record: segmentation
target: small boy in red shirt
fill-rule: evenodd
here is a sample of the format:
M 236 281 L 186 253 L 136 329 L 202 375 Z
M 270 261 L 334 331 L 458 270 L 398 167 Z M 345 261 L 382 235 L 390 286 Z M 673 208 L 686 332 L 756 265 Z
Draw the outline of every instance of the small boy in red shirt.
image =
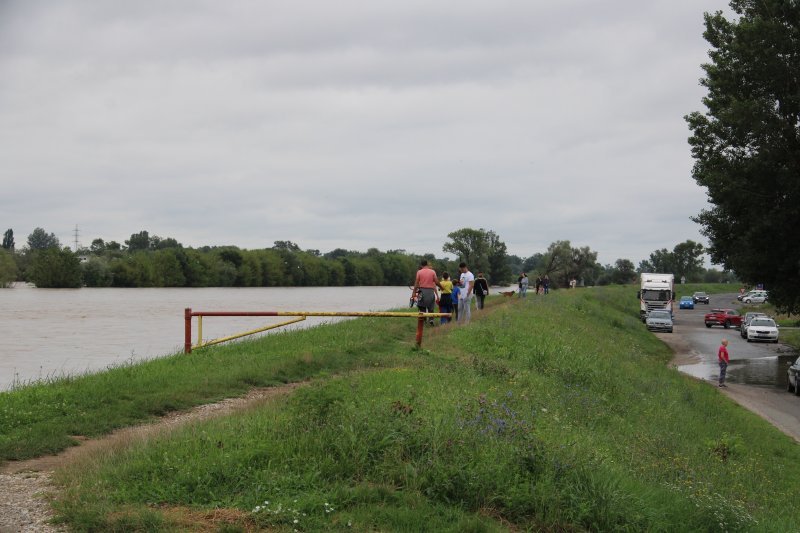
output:
M 719 378 L 719 387 L 726 387 L 725 383 L 726 373 L 727 368 L 729 361 L 729 354 L 727 349 L 728 341 L 726 338 L 721 341 L 721 345 L 718 350 L 718 360 L 720 369 Z

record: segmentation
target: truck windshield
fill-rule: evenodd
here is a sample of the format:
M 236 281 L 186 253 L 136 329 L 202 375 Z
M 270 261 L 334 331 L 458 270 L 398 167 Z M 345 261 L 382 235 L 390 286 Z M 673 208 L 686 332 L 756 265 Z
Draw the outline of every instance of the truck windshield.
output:
M 641 299 L 647 301 L 663 301 L 665 302 L 670 300 L 670 291 L 666 290 L 642 290 Z

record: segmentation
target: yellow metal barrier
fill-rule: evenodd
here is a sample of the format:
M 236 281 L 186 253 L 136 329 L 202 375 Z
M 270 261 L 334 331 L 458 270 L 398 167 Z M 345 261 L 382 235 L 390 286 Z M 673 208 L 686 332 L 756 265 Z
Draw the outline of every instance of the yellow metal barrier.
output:
M 417 346 L 421 345 L 425 319 L 445 317 L 452 318 L 452 313 L 393 312 L 320 312 L 286 311 L 248 312 L 194 312 L 189 308 L 185 308 L 185 353 L 191 353 L 192 349 L 213 345 L 302 321 L 310 316 L 327 317 L 389 317 L 418 318 L 416 338 Z M 202 320 L 204 316 L 226 316 L 249 317 L 283 316 L 296 317 L 294 319 L 241 333 L 203 342 L 202 337 Z M 193 316 L 198 316 L 198 342 L 195 346 L 191 344 L 191 320 Z

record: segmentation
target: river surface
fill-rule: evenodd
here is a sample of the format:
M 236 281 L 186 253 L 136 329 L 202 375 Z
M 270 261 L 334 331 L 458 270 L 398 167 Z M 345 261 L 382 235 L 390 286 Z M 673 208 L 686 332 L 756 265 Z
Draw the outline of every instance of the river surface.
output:
M 184 334 L 184 308 L 191 308 L 195 311 L 380 311 L 408 306 L 410 291 L 405 287 L 228 288 L 163 288 L 141 289 L 97 288 L 67 289 L 38 289 L 18 282 L 12 289 L 0 289 L 0 391 L 34 381 L 101 370 L 113 365 L 171 354 L 183 350 Z M 203 321 L 203 338 L 207 340 L 233 334 L 290 319 L 284 318 L 205 317 Z M 306 320 L 290 327 L 306 327 L 342 319 L 326 317 L 310 317 Z M 193 322 L 193 344 L 196 340 L 197 318 Z

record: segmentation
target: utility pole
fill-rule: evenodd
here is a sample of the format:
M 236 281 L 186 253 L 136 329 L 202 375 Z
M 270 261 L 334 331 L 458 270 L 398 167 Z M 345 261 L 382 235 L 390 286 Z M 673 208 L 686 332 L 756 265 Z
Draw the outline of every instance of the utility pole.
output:
M 75 228 L 73 233 L 74 237 L 74 247 L 76 254 L 79 248 L 79 231 L 78 226 L 76 223 Z

